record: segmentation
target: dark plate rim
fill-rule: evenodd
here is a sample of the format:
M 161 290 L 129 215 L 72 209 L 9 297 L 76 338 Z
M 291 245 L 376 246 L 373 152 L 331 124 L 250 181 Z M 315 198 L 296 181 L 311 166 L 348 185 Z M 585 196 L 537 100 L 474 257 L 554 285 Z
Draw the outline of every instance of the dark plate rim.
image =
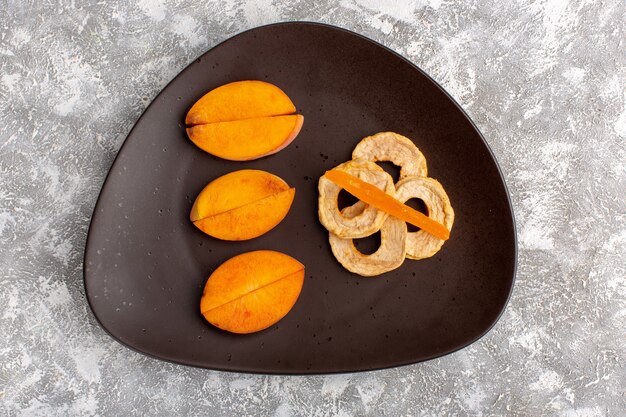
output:
M 516 220 L 509 190 L 501 168 L 491 148 L 482 133 L 460 105 L 445 89 L 428 74 L 407 58 L 388 47 L 363 35 L 344 28 L 324 23 L 308 21 L 286 21 L 259 26 L 239 32 L 213 46 L 194 59 L 171 80 L 167 83 L 142 112 L 121 145 L 106 175 L 95 204 L 88 229 L 83 258 L 83 286 L 89 307 L 97 323 L 106 333 L 123 346 L 148 357 L 175 364 L 223 372 L 269 375 L 321 375 L 353 373 L 389 369 L 415 364 L 439 358 L 458 351 L 482 339 L 500 320 L 510 300 L 515 284 L 518 265 L 518 245 Z M 498 315 L 486 330 L 467 342 L 432 356 L 418 360 L 411 360 L 386 366 L 349 370 L 334 371 L 296 372 L 269 372 L 220 366 L 213 366 L 209 367 L 192 361 L 182 361 L 163 357 L 148 353 L 126 343 L 108 329 L 100 319 L 92 304 L 91 298 L 87 289 L 87 254 L 89 250 L 94 219 L 98 216 L 98 209 L 104 190 L 127 141 L 135 129 L 138 122 L 151 106 L 169 86 L 173 82 L 179 77 L 196 61 L 214 49 L 224 45 L 233 39 L 243 34 L 265 28 L 291 25 L 303 25 L 316 26 L 341 31 L 350 34 L 384 49 L 404 61 L 424 76 L 446 96 L 456 107 L 477 133 L 490 155 L 495 164 L 500 179 L 504 188 L 513 225 L 514 260 L 510 289 Z

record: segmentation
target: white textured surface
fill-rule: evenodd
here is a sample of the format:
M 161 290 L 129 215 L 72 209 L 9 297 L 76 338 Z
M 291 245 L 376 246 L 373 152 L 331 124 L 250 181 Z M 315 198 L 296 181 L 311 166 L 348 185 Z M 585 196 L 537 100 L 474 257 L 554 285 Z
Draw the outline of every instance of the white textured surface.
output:
M 600 1 L 539 0 L 535 1 L 363 0 L 321 1 L 273 0 L 184 1 L 148 0 L 133 2 L 16 1 L 0 2 L 0 414 L 13 415 L 338 415 L 528 415 L 555 414 L 569 416 L 624 415 L 626 411 L 626 58 L 626 6 L 622 0 Z M 518 224 L 519 270 L 511 303 L 500 322 L 484 339 L 459 352 L 427 363 L 371 373 L 305 377 L 263 376 L 221 373 L 172 365 L 144 357 L 117 344 L 98 327 L 86 304 L 82 282 L 82 256 L 89 219 L 105 175 L 121 143 L 145 106 L 184 66 L 211 46 L 244 29 L 284 20 L 312 20 L 335 24 L 365 34 L 406 56 L 439 81 L 471 115 L 493 148 L 509 184 Z

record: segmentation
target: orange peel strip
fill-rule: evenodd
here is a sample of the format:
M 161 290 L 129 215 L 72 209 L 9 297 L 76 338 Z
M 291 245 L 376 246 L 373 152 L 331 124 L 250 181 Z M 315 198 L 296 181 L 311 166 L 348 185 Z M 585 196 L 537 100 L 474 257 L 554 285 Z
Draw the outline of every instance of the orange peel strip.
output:
M 413 225 L 438 238 L 444 240 L 448 240 L 451 232 L 442 224 L 438 222 L 402 203 L 376 187 L 358 178 L 340 170 L 332 169 L 324 174 L 328 179 L 344 189 L 349 193 L 364 202 L 395 217 Z

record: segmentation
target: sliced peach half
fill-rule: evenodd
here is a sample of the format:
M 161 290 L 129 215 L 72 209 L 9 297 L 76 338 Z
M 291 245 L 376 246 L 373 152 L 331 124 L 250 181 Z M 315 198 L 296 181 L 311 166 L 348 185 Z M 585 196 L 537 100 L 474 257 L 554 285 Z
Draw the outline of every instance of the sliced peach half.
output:
M 304 282 L 304 265 L 288 255 L 276 251 L 262 250 L 238 255 L 226 261 L 214 271 L 206 282 L 200 304 L 200 311 L 207 321 L 219 328 L 230 332 L 244 334 L 263 330 L 278 322 L 292 309 L 298 298 Z
M 190 220 L 203 232 L 218 239 L 236 241 L 247 240 L 263 235 L 281 222 L 289 211 L 295 195 L 295 188 L 291 187 L 281 178 L 267 172 L 258 170 L 240 170 L 225 175 L 216 179 L 207 185 L 200 193 L 193 204 L 190 215 Z
M 303 116 L 294 114 L 296 108 L 288 96 L 279 87 L 262 81 L 248 80 L 229 83 L 219 87 L 207 93 L 191 107 L 186 117 L 187 133 L 192 142 L 204 151 L 224 159 L 242 161 L 260 158 L 280 151 L 292 142 L 300 131 L 304 120 Z
M 192 106 L 187 115 L 185 123 L 191 126 L 196 125 L 245 119 L 292 114 L 297 110 L 289 97 L 278 87 L 267 82 L 252 80 L 246 80 L 229 83 L 216 88 L 207 93 Z
M 187 128 L 187 133 L 192 142 L 204 151 L 221 158 L 229 160 L 242 161 L 260 158 L 280 151 L 292 142 L 298 134 L 303 124 L 303 115 L 287 115 L 281 116 L 255 118 L 198 125 Z

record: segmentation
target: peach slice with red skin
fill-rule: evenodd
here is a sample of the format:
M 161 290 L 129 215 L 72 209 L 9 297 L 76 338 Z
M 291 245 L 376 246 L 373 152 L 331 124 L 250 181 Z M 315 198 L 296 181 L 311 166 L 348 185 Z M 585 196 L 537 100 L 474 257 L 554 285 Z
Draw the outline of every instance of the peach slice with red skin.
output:
M 187 128 L 187 135 L 195 145 L 208 153 L 227 160 L 240 161 L 255 159 L 270 155 L 280 151 L 290 144 L 300 132 L 304 119 L 302 115 L 279 116 L 256 118 L 197 125 Z
M 251 239 L 262 235 L 272 229 L 282 221 L 289 211 L 295 195 L 295 188 L 290 187 L 284 180 L 272 174 L 258 170 L 240 170 L 225 175 L 216 179 L 207 185 L 199 194 L 191 209 L 190 220 L 203 232 L 218 239 L 236 241 Z
M 304 265 L 288 255 L 276 251 L 262 250 L 238 255 L 226 261 L 215 270 L 206 282 L 200 304 L 200 311 L 207 321 L 219 328 L 230 332 L 244 334 L 263 330 L 278 322 L 291 310 L 298 298 L 304 282 Z

